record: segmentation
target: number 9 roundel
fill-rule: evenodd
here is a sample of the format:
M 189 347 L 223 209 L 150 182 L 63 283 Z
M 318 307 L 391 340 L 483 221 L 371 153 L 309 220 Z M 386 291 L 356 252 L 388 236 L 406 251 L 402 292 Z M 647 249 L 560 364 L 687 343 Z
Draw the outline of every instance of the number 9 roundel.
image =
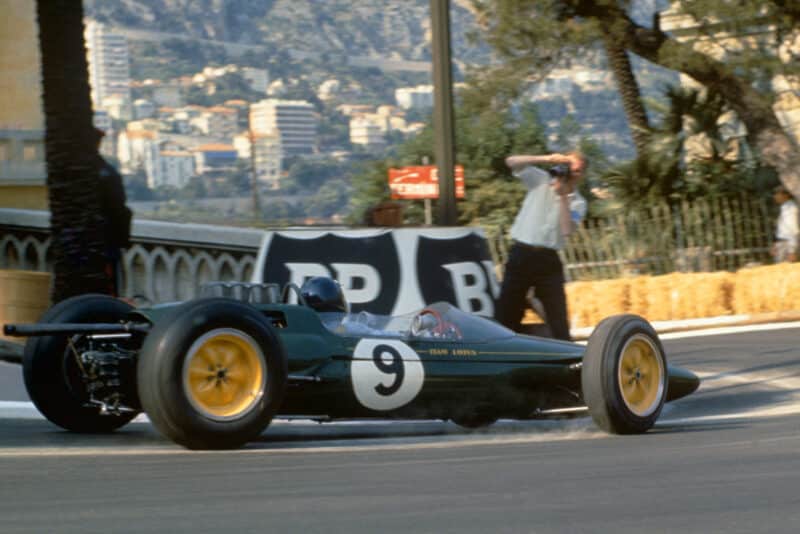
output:
M 421 390 L 424 380 L 424 369 L 418 355 L 407 345 L 401 341 L 392 339 L 362 339 L 355 348 L 351 368 L 351 375 L 354 393 L 358 401 L 367 408 L 379 411 L 387 411 L 401 407 L 412 401 Z

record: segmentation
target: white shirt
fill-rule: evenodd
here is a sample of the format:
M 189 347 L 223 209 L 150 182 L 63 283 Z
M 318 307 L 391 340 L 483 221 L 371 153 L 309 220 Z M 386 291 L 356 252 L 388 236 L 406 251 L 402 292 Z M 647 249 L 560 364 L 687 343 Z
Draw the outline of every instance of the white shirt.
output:
M 798 208 L 796 204 L 793 200 L 787 200 L 781 204 L 780 211 L 776 227 L 776 238 L 789 241 L 796 244 L 800 233 L 800 228 L 798 225 Z
M 514 176 L 518 177 L 529 190 L 509 233 L 512 239 L 529 245 L 545 247 L 560 250 L 564 246 L 565 238 L 560 229 L 560 212 L 561 206 L 559 196 L 551 186 L 552 178 L 545 170 L 532 166 L 527 166 L 522 169 L 514 172 Z M 575 191 L 569 195 L 570 216 L 574 224 L 578 224 L 585 216 L 587 207 L 585 199 Z

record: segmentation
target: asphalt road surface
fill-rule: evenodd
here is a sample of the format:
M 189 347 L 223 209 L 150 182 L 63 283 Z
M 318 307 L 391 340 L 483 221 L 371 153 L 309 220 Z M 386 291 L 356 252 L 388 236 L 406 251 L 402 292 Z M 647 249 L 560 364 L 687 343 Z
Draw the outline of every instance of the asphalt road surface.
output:
M 693 370 L 705 379 L 698 393 L 666 406 L 657 427 L 645 435 L 618 437 L 599 432 L 589 418 L 543 422 L 503 422 L 474 433 L 444 422 L 318 424 L 304 421 L 276 422 L 258 442 L 236 452 L 188 452 L 164 440 L 142 419 L 111 436 L 79 436 L 63 432 L 41 419 L 27 402 L 18 367 L 0 363 L 0 532 L 435 532 L 798 532 L 800 521 L 800 324 L 773 329 L 664 340 L 670 362 Z

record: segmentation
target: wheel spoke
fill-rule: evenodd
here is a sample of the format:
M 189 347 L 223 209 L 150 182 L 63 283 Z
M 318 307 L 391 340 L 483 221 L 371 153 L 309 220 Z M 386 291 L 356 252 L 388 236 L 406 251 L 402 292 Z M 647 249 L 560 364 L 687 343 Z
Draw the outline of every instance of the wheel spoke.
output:
M 190 375 L 194 378 L 198 377 L 202 375 L 206 376 L 210 376 L 213 372 L 214 368 L 209 364 L 202 358 L 193 358 L 189 366 L 189 371 Z
M 207 365 L 212 366 L 216 366 L 219 360 L 217 352 L 214 347 L 210 344 L 205 344 L 198 350 L 197 354 L 205 361 Z
M 630 398 L 630 397 L 635 389 L 635 382 L 632 380 L 627 381 L 623 382 L 622 387 L 623 385 L 623 394 L 626 398 Z
M 238 388 L 232 386 L 228 384 L 223 384 L 219 389 L 220 405 L 226 405 L 231 403 L 236 397 Z
M 216 381 L 212 380 L 209 380 L 198 385 L 193 389 L 193 393 L 196 399 L 198 399 L 203 405 L 213 405 L 215 402 L 217 389 Z
M 241 366 L 235 366 L 228 369 L 226 376 L 229 382 L 244 384 L 248 376 Z
M 225 345 L 221 352 L 221 362 L 223 366 L 227 368 L 233 365 L 239 358 L 240 349 L 233 345 Z
M 631 362 L 634 367 L 639 367 L 642 360 L 642 356 L 641 347 L 635 343 L 631 348 Z

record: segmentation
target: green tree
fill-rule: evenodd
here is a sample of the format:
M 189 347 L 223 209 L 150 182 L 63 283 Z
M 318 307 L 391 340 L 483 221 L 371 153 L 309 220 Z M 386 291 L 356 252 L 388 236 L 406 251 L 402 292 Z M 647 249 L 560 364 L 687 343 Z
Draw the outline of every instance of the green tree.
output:
M 301 158 L 297 158 L 290 164 L 287 177 L 282 184 L 282 188 L 288 192 L 293 192 L 304 193 L 317 190 L 325 183 L 330 180 L 336 178 L 342 178 L 346 173 L 345 167 L 341 162 L 332 159 L 318 160 L 310 160 Z
M 766 170 L 750 157 L 751 151 L 745 140 L 730 136 L 723 129 L 730 107 L 718 93 L 670 86 L 665 93 L 666 101 L 664 105 L 653 105 L 661 108 L 661 116 L 655 123 L 652 137 L 643 156 L 617 166 L 605 173 L 604 178 L 613 190 L 615 199 L 623 205 L 667 202 L 671 204 L 704 196 L 737 196 L 742 192 L 763 196 L 771 184 Z M 687 144 L 691 144 L 695 156 L 686 163 Z
M 508 41 L 493 38 L 489 40 L 503 55 L 530 55 L 525 63 L 532 67 L 549 65 L 555 60 L 580 57 L 570 35 L 575 29 L 575 39 L 580 41 L 585 22 L 600 26 L 629 52 L 658 65 L 686 74 L 710 90 L 719 93 L 735 112 L 746 128 L 751 143 L 762 162 L 774 168 L 783 183 L 796 197 L 800 197 L 800 150 L 781 125 L 772 107 L 774 96 L 765 82 L 777 71 L 795 76 L 800 69 L 796 54 L 782 48 L 786 36 L 795 36 L 800 19 L 798 3 L 785 0 L 686 0 L 680 3 L 679 13 L 688 16 L 697 26 L 700 32 L 717 37 L 721 30 L 739 36 L 759 29 L 764 36 L 753 47 L 743 46 L 753 39 L 739 40 L 738 48 L 719 60 L 695 50 L 691 42 L 682 42 L 662 30 L 656 17 L 651 27 L 638 23 L 626 12 L 627 2 L 616 0 L 493 0 L 478 3 L 487 19 L 490 37 L 496 22 L 492 11 L 507 14 L 501 21 L 508 32 L 517 32 L 519 39 Z M 538 12 L 541 4 L 559 12 L 558 19 L 542 20 L 536 24 L 552 24 L 554 20 L 566 21 L 557 32 L 546 33 L 550 40 L 543 43 L 549 46 L 533 47 L 534 42 L 525 32 L 525 22 Z M 552 39 L 561 39 L 570 44 L 566 47 L 553 47 Z M 518 11 L 510 10 L 515 5 Z
M 307 202 L 305 208 L 306 214 L 317 217 L 330 217 L 339 212 L 347 205 L 349 189 L 348 184 L 343 180 L 337 179 L 333 179 L 322 185 L 319 189 Z
M 465 166 L 466 199 L 459 201 L 459 219 L 461 223 L 508 227 L 513 221 L 525 193 L 524 187 L 510 174 L 504 159 L 512 153 L 548 153 L 545 133 L 534 105 L 526 104 L 512 109 L 508 108 L 506 99 L 495 99 L 497 85 L 476 83 L 462 93 L 460 102 L 456 107 L 456 163 Z M 419 164 L 426 162 L 433 163 L 433 132 L 429 123 L 420 134 L 401 145 L 393 156 L 388 159 L 367 163 L 363 171 L 354 175 L 349 218 L 351 222 L 361 222 L 366 209 L 391 198 L 388 183 L 388 168 Z M 420 224 L 423 219 L 422 201 L 406 201 L 405 220 L 406 224 Z M 590 143 L 584 148 L 597 156 L 598 165 L 604 158 L 599 157 L 597 146 Z
M 530 75 L 543 79 L 552 68 L 595 57 L 602 50 L 616 83 L 637 152 L 644 150 L 649 134 L 648 118 L 641 96 L 641 92 L 619 31 L 590 18 L 575 16 L 570 3 L 558 0 L 473 0 L 481 26 L 485 29 L 486 39 L 507 63 L 492 74 L 522 84 L 527 84 Z M 621 1 L 620 6 L 624 9 L 629 2 Z
M 701 31 L 711 34 L 726 29 L 737 35 L 744 35 L 746 31 L 756 29 L 767 30 L 766 39 L 752 49 L 744 48 L 720 61 L 694 50 L 690 43 L 682 43 L 662 31 L 658 25 L 649 28 L 637 24 L 613 5 L 609 6 L 597 1 L 574 2 L 576 15 L 590 17 L 601 23 L 617 22 L 619 33 L 627 49 L 649 61 L 687 74 L 710 90 L 719 94 L 735 112 L 747 130 L 748 139 L 763 163 L 774 168 L 783 183 L 796 197 L 800 197 L 800 150 L 781 125 L 772 107 L 775 96 L 764 81 L 779 71 L 790 76 L 800 73 L 800 65 L 796 57 L 781 62 L 777 56 L 785 37 L 796 34 L 800 20 L 798 4 L 781 0 L 742 0 L 733 4 L 722 0 L 690 0 L 682 10 L 698 23 Z

